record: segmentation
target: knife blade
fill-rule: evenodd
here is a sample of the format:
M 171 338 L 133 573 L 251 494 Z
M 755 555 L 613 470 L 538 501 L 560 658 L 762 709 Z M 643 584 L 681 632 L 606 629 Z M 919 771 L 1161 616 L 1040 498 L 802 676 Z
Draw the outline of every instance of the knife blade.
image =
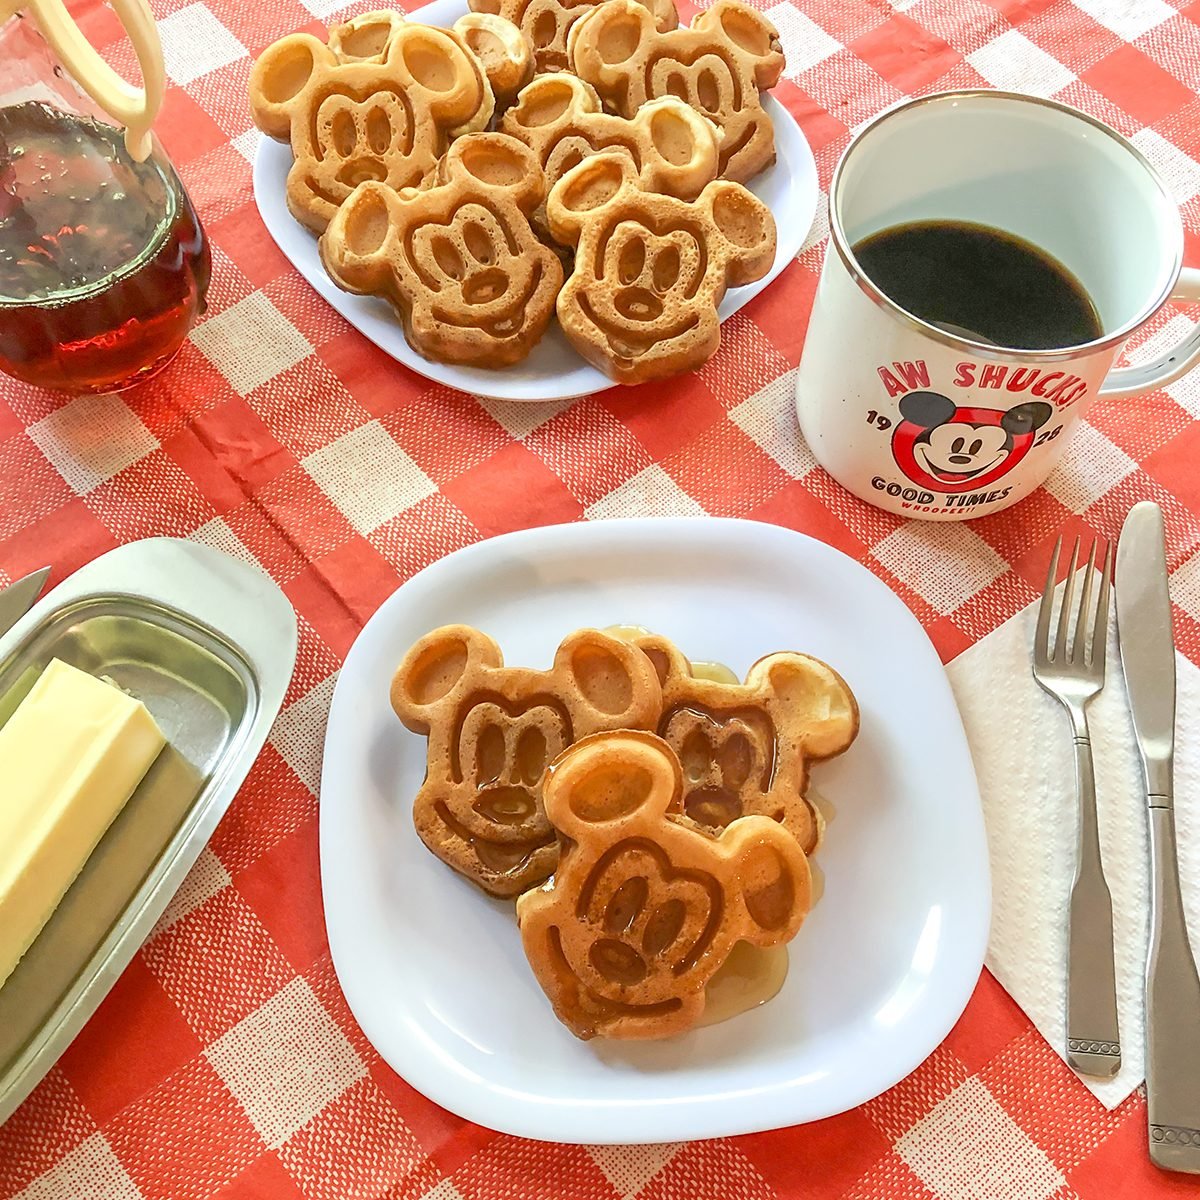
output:
M 1162 512 L 1157 504 L 1148 501 L 1135 504 L 1126 518 L 1118 544 L 1115 589 L 1120 655 L 1146 787 L 1151 861 L 1150 934 L 1145 977 L 1146 1079 L 1150 1159 L 1161 1168 L 1200 1174 L 1200 980 L 1189 944 L 1180 890 L 1173 808 L 1173 769 L 1176 685 L 1174 648 Z
M 0 636 L 2 636 L 24 615 L 37 599 L 50 573 L 51 567 L 46 567 L 23 577 L 0 591 Z

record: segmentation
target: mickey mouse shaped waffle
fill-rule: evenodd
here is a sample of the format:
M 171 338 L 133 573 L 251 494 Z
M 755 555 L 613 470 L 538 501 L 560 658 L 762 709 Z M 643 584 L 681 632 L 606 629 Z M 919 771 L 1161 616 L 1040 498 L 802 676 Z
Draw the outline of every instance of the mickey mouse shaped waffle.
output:
M 526 146 L 500 133 L 481 133 L 458 138 L 440 163 L 435 179 L 419 190 L 397 192 L 381 182 L 360 184 L 331 222 L 320 243 L 321 258 L 333 281 L 349 292 L 385 295 L 399 312 L 409 344 L 428 359 L 475 366 L 502 367 L 522 360 L 542 335 L 551 318 L 563 271 L 557 255 L 534 235 L 528 218 L 544 198 L 544 177 L 536 158 Z
M 625 152 L 633 163 L 641 187 L 691 201 L 718 172 L 718 132 L 715 126 L 676 97 L 667 97 L 644 105 L 631 120 L 603 112 L 600 98 L 592 87 L 566 72 L 540 75 L 520 91 L 516 105 L 505 114 L 499 129 L 533 148 L 545 172 L 549 190 L 567 171 L 589 156 L 605 150 Z
M 634 0 L 608 0 L 573 24 L 567 44 L 571 67 L 580 78 L 593 85 L 603 100 L 622 116 L 631 117 L 649 100 L 669 95 L 678 96 L 725 131 L 720 150 L 720 177 L 746 182 L 775 160 L 773 123 L 760 103 L 760 92 L 777 84 L 785 63 L 777 30 L 763 15 L 739 0 L 717 0 L 710 9 L 697 15 L 689 28 L 658 32 L 648 11 Z
M 725 683 L 696 677 L 687 658 L 665 637 L 647 633 L 632 640 L 653 662 L 662 687 L 663 707 L 656 729 L 681 760 L 683 771 L 683 808 L 687 817 L 716 832 L 747 815 L 763 815 L 781 823 L 810 855 L 816 848 L 821 834 L 820 816 L 806 798 L 810 763 L 836 756 L 847 749 L 858 733 L 859 717 L 856 700 L 841 677 L 823 662 L 797 652 L 778 652 L 762 658 L 749 669 L 744 683 Z
M 728 286 L 749 283 L 765 275 L 775 258 L 776 227 L 768 207 L 741 185 L 721 180 L 707 184 L 694 203 L 641 190 L 630 156 L 605 152 L 585 160 L 562 177 L 551 191 L 545 210 L 554 238 L 576 248 L 574 268 L 557 299 L 557 315 L 565 334 L 582 356 L 620 383 L 638 383 L 698 367 L 713 355 L 721 342 L 717 307 Z
M 482 13 L 494 13 L 517 25 L 532 43 L 537 73 L 560 71 L 568 65 L 567 48 L 569 32 L 573 25 L 601 0 L 469 0 L 471 11 Z M 673 0 L 644 0 L 656 28 L 660 30 L 672 30 L 677 26 L 678 17 Z
M 380 21 L 381 14 L 368 14 L 355 38 L 351 30 L 338 39 L 342 53 L 364 53 L 362 60 L 340 61 L 337 52 L 308 33 L 290 34 L 271 45 L 255 63 L 248 86 L 252 115 L 257 127 L 273 138 L 290 141 L 294 160 L 287 179 L 287 205 L 295 218 L 320 233 L 358 184 L 370 179 L 395 189 L 420 184 L 446 149 L 453 131 L 492 117 L 491 96 L 481 66 L 460 40 L 446 30 L 404 21 Z
M 550 671 L 505 666 L 500 649 L 492 639 L 471 627 L 458 625 L 431 631 L 411 648 L 397 670 L 391 690 L 392 707 L 407 728 L 428 737 L 426 777 L 414 801 L 414 824 L 425 845 L 448 865 L 495 896 L 513 896 L 544 881 L 558 864 L 558 841 L 541 805 L 546 766 L 576 739 L 601 730 L 652 726 L 662 699 L 650 660 L 629 644 L 594 630 L 575 631 L 560 644 Z
M 742 817 L 716 837 L 696 827 L 682 815 L 682 777 L 679 761 L 668 745 L 652 734 L 622 731 L 582 739 L 554 763 L 544 790 L 545 813 L 564 838 L 560 861 L 551 882 L 518 898 L 517 913 L 525 953 L 558 1018 L 578 1037 L 658 1038 L 688 1030 L 703 1016 L 706 985 L 740 939 L 762 947 L 785 943 L 796 934 L 811 905 L 811 881 L 807 859 L 794 838 L 780 824 L 761 816 Z

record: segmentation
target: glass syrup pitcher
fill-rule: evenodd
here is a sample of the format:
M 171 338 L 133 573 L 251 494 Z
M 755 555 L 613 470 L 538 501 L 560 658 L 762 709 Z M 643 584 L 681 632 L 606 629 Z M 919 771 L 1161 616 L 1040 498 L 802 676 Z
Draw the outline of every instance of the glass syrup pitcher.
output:
M 204 306 L 211 265 L 207 241 L 189 197 L 150 129 L 164 97 L 162 46 L 145 0 L 110 0 L 136 51 L 145 87 L 133 88 L 99 56 L 59 0 L 0 0 L 0 371 L 30 383 L 75 394 L 119 391 L 149 378 L 170 363 Z

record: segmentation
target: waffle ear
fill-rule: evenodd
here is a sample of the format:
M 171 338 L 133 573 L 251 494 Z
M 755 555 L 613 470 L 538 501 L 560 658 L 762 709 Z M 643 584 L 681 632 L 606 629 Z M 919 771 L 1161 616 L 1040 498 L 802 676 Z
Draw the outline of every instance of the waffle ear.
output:
M 640 727 L 643 709 L 652 700 L 657 705 L 659 691 L 653 672 L 641 651 L 628 642 L 596 630 L 584 629 L 571 634 L 562 643 L 555 655 L 555 671 L 561 671 L 581 701 L 593 710 L 601 728 Z
M 701 200 L 711 215 L 713 227 L 725 244 L 729 256 L 727 272 L 730 284 L 737 285 L 762 276 L 774 256 L 776 239 L 774 219 L 766 205 L 741 184 L 720 180 L 706 187 Z
M 777 84 L 782 73 L 785 61 L 778 30 L 764 15 L 741 0 L 718 0 L 711 8 L 699 14 L 692 22 L 692 28 L 708 30 L 720 34 L 753 65 L 756 86 L 763 90 L 768 90 Z
M 661 685 L 666 685 L 669 681 L 689 678 L 691 674 L 691 666 L 685 655 L 668 639 L 657 634 L 639 635 L 633 642 L 651 662 Z
M 806 857 L 793 836 L 781 826 L 765 817 L 753 816 L 734 822 L 719 839 L 736 864 L 735 877 L 742 881 L 741 903 L 754 926 L 749 939 L 764 946 L 790 939 L 811 905 L 811 874 Z
M 547 214 L 552 234 L 558 239 L 573 244 L 577 242 L 584 225 L 618 203 L 622 194 L 631 189 L 636 190 L 636 172 L 631 158 L 624 152 L 611 152 L 590 156 L 566 173 L 553 187 L 547 202 Z
M 254 64 L 248 85 L 252 117 L 257 127 L 269 136 L 278 140 L 289 140 L 293 120 L 297 118 L 305 102 L 313 77 L 338 62 L 334 53 L 314 36 L 302 32 L 282 38 L 267 48 Z
M 532 50 L 529 41 L 518 27 L 510 21 L 491 13 L 470 12 L 457 19 L 452 28 L 479 62 L 497 99 L 509 100 L 531 78 L 534 67 Z
M 452 128 L 472 120 L 490 98 L 485 91 L 487 83 L 481 67 L 457 36 L 444 29 L 405 21 L 397 27 L 388 46 L 387 63 L 393 66 L 400 66 L 409 77 L 408 92 L 418 93 L 434 120 Z M 490 110 L 485 119 L 490 119 Z
M 615 74 L 621 73 L 625 64 L 635 57 L 642 43 L 656 34 L 655 17 L 644 5 L 634 0 L 606 0 L 574 23 L 568 36 L 568 53 L 573 71 L 586 78 L 597 70 Z
M 640 108 L 633 122 L 643 137 L 643 182 L 649 190 L 661 191 L 687 199 L 696 197 L 719 174 L 718 149 L 721 133 L 707 118 L 676 97 L 671 96 L 652 101 Z
M 514 123 L 522 129 L 538 129 L 568 121 L 582 114 L 601 112 L 602 106 L 599 97 L 590 85 L 567 72 L 553 72 L 537 76 L 519 92 L 516 105 L 505 115 L 505 121 Z
M 456 625 L 439 628 L 426 635 L 411 647 L 396 672 L 391 687 L 391 704 L 402 722 L 416 732 L 427 732 L 432 721 L 449 708 L 457 704 L 469 678 L 482 668 L 497 668 L 503 665 L 502 655 L 496 643 L 484 634 L 468 626 Z
M 780 713 L 784 713 L 801 733 L 799 741 L 805 755 L 818 759 L 829 758 L 844 751 L 858 734 L 859 714 L 857 704 L 849 688 L 838 673 L 818 659 L 792 652 L 782 652 L 767 656 L 753 666 L 747 677 L 747 686 L 767 689 L 769 705 Z
M 376 289 L 389 259 L 389 248 L 397 218 L 398 199 L 393 189 L 378 181 L 367 181 L 357 186 L 336 212 L 320 239 L 319 248 L 323 264 L 336 283 L 352 292 L 364 294 Z
M 658 819 L 676 805 L 683 786 L 679 761 L 667 745 L 652 734 L 628 731 L 594 734 L 575 743 L 552 764 L 544 793 L 544 803 L 550 823 L 567 837 L 580 841 L 634 814 L 644 812 Z
M 359 62 L 382 63 L 386 59 L 392 38 L 405 19 L 403 13 L 393 10 L 381 10 L 361 14 L 331 29 L 329 36 L 329 46 L 341 63 Z
M 457 139 L 448 152 L 443 170 L 446 180 L 463 179 L 475 180 L 486 185 L 490 192 L 508 193 L 526 213 L 536 207 L 544 197 L 544 174 L 536 157 L 530 149 L 515 138 L 499 133 L 484 133 Z

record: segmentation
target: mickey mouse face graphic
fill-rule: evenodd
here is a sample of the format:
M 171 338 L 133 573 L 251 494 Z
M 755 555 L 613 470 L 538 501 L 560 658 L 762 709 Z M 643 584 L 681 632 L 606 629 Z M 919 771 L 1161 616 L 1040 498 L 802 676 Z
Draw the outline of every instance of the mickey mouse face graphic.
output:
M 1024 458 L 1034 441 L 1036 433 L 1054 413 L 1049 403 L 1032 401 L 1007 410 L 957 406 L 947 396 L 931 391 L 908 392 L 899 402 L 901 418 L 892 437 L 892 449 L 896 462 L 907 477 L 921 486 L 951 493 L 987 486 L 1000 478 Z

